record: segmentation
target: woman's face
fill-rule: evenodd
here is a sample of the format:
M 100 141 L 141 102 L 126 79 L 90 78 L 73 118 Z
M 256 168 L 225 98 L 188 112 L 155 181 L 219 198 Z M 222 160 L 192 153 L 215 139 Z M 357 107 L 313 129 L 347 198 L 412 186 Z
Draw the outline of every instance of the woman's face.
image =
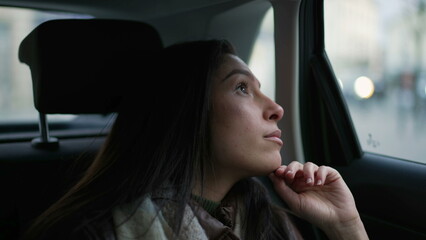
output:
M 260 83 L 252 73 L 246 64 L 236 56 L 230 54 L 226 54 L 221 65 L 214 75 L 212 85 L 212 109 L 210 122 L 212 134 L 213 167 L 214 173 L 218 176 L 225 174 L 238 178 L 242 178 L 252 176 L 265 175 L 277 169 L 281 164 L 281 159 L 280 150 L 283 144 L 280 138 L 281 133 L 277 126 L 277 122 L 283 117 L 284 109 L 266 96 L 260 90 Z

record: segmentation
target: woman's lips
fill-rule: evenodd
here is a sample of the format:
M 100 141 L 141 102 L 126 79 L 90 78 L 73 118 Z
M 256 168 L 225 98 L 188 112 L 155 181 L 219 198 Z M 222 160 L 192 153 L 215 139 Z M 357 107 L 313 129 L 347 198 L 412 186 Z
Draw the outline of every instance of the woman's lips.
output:
M 276 130 L 271 133 L 265 136 L 264 138 L 267 140 L 275 142 L 281 146 L 283 146 L 283 141 L 281 139 L 281 132 L 280 130 Z

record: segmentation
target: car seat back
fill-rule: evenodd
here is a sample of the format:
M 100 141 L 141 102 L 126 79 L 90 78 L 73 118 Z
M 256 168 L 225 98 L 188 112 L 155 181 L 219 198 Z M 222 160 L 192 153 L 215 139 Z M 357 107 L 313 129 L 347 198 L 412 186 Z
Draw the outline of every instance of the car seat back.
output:
M 120 106 L 122 98 L 133 88 L 132 94 L 138 93 L 134 89 L 141 81 L 147 81 L 144 71 L 149 69 L 150 59 L 162 49 L 162 43 L 157 31 L 150 26 L 140 22 L 120 20 L 90 19 L 56 20 L 45 22 L 32 31 L 22 42 L 19 51 L 19 59 L 30 67 L 32 78 L 35 108 L 39 111 L 41 122 L 40 127 L 41 137 L 32 144 L 26 141 L 0 143 L 0 187 L 3 191 L 0 200 L 0 239 L 17 239 L 36 217 L 57 200 L 83 175 L 84 171 L 97 153 L 105 138 L 105 134 L 91 135 L 77 135 L 55 139 L 49 135 L 49 125 L 44 114 L 105 114 L 116 112 Z

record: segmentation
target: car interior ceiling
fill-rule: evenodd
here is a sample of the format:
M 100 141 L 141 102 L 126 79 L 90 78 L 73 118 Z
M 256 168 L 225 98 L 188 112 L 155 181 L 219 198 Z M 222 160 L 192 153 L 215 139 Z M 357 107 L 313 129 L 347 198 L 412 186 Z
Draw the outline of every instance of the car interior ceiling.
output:
M 55 1 L 20 1 L 0 0 L 0 5 L 32 8 L 44 10 L 61 11 L 80 13 L 88 14 L 97 18 L 118 19 L 142 21 L 154 26 L 160 34 L 165 46 L 167 46 L 173 43 L 202 38 L 226 38 L 238 46 L 238 54 L 243 60 L 247 60 L 257 34 L 258 28 L 264 15 L 271 5 L 268 1 L 258 1 L 246 0 L 230 1 L 219 0 L 213 1 L 209 0 L 199 1 L 173 1 L 169 0 L 153 1 L 118 1 L 120 0 L 109 1 L 105 4 L 95 0 L 91 1 L 71 0 L 62 1 L 59 3 Z M 227 28 L 217 27 L 224 21 L 233 22 L 233 25 L 227 25 Z M 250 27 L 244 28 L 238 27 L 240 23 Z M 198 20 L 193 22 L 194 17 Z

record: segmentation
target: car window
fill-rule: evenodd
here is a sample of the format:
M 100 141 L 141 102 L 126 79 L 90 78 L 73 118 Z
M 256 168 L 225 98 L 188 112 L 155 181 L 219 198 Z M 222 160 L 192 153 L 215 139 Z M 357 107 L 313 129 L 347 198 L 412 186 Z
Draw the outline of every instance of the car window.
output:
M 261 89 L 263 93 L 275 101 L 275 56 L 274 33 L 273 11 L 272 7 L 266 13 L 261 25 L 258 36 L 255 42 L 248 64 L 253 74 L 257 77 L 261 84 Z
M 426 0 L 360 0 L 356 1 L 340 0 L 325 0 L 324 5 L 325 41 L 326 51 L 340 85 L 348 106 L 360 143 L 364 151 L 420 162 L 426 163 L 426 29 Z
M 33 99 L 31 78 L 31 74 L 28 66 L 19 62 L 18 55 L 18 51 L 20 43 L 37 25 L 48 20 L 64 18 L 91 18 L 86 15 L 58 12 L 39 11 L 31 9 L 26 9 L 7 7 L 0 7 L 0 123 L 37 121 L 38 115 L 33 103 Z M 60 121 L 74 119 L 76 116 L 68 115 L 53 115 L 48 118 L 54 121 L 55 119 Z

